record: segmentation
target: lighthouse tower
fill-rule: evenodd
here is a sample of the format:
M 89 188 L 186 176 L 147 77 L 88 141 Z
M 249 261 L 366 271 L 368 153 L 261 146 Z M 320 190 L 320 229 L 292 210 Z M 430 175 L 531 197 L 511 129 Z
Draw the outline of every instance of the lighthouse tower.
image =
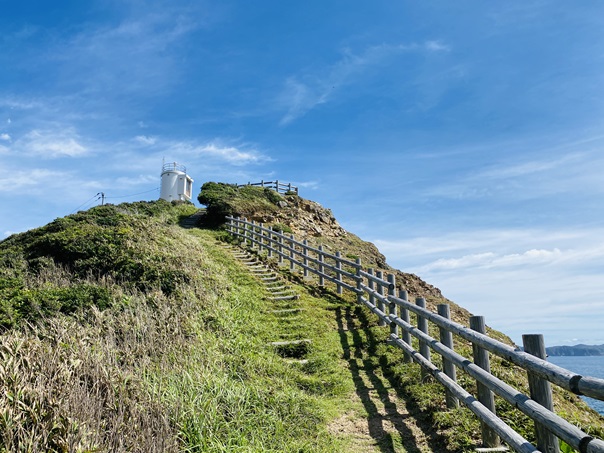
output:
M 186 172 L 186 167 L 175 162 L 164 163 L 162 169 L 161 178 L 160 199 L 163 199 L 167 201 L 172 201 L 176 200 L 181 201 L 190 201 L 192 196 L 192 188 L 193 180 Z

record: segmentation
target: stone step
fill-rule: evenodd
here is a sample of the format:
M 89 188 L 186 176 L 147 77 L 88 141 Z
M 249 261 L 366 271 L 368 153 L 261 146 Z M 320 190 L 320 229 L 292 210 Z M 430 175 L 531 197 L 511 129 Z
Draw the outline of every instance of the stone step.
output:
M 281 296 L 269 298 L 269 300 L 274 301 L 293 300 L 295 300 L 299 298 L 299 297 L 296 293 L 295 295 L 287 296 Z
M 286 309 L 272 310 L 271 313 L 276 314 L 298 313 L 303 310 L 301 309 L 303 308 L 293 308 L 291 309 Z

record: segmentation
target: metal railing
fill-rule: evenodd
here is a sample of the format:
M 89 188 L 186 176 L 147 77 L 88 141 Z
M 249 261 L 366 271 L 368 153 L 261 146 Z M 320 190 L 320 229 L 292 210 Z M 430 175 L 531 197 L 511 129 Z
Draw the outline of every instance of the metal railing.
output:
M 176 162 L 171 162 L 169 163 L 164 163 L 162 167 L 162 173 L 170 171 L 179 171 L 185 173 L 186 173 L 186 166 L 179 164 Z
M 425 375 L 430 374 L 445 387 L 447 407 L 455 408 L 461 401 L 481 420 L 483 444 L 488 447 L 498 447 L 501 439 L 517 452 L 559 452 L 559 438 L 581 453 L 604 453 L 604 441 L 589 435 L 553 411 L 551 383 L 579 395 L 584 395 L 604 401 L 604 379 L 582 376 L 546 361 L 542 335 L 523 335 L 524 351 L 501 342 L 486 335 L 484 317 L 471 316 L 468 327 L 451 320 L 447 303 L 438 305 L 436 313 L 427 310 L 425 298 L 416 298 L 415 303 L 409 302 L 406 290 L 396 292 L 395 275 L 372 269 L 364 269 L 359 258 L 354 260 L 343 258 L 339 252 L 328 253 L 323 246 L 313 247 L 306 240 L 297 242 L 292 234 L 287 235 L 246 219 L 227 217 L 229 233 L 240 239 L 242 245 L 266 253 L 268 258 L 276 258 L 280 266 L 289 264 L 290 272 L 301 272 L 304 277 L 316 274 L 319 285 L 325 285 L 325 280 L 335 284 L 338 295 L 345 290 L 355 293 L 358 303 L 368 308 L 379 319 L 379 324 L 390 328 L 389 343 L 403 351 L 406 359 L 420 364 Z M 498 395 L 534 421 L 537 445 L 533 445 L 497 416 L 495 412 L 494 395 Z M 489 352 L 526 370 L 529 382 L 530 397 L 490 373 Z M 462 370 L 476 381 L 478 393 L 474 396 L 457 383 L 456 369 Z M 463 356 L 454 350 L 453 336 L 472 343 L 472 359 Z M 436 366 L 431 359 L 432 350 L 442 357 L 442 369 Z M 429 335 L 429 322 L 438 328 L 439 340 Z M 412 336 L 419 343 L 419 352 L 412 345 Z M 410 324 L 410 313 L 414 313 L 417 325 Z
M 274 190 L 279 193 L 283 193 L 292 192 L 298 195 L 298 187 L 294 186 L 290 183 L 283 183 L 278 180 L 272 181 L 267 181 L 261 180 L 263 181 L 257 183 L 253 183 L 249 182 L 246 184 L 237 185 L 237 187 L 254 186 L 258 186 Z

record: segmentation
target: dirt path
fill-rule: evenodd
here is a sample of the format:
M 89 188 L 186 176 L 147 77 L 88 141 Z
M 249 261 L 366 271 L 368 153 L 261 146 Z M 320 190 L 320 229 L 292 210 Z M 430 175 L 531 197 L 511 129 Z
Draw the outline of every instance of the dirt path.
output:
M 351 441 L 351 451 L 368 452 L 407 452 L 411 453 L 438 452 L 448 452 L 441 439 L 427 421 L 422 420 L 421 411 L 403 399 L 382 372 L 380 367 L 369 361 L 362 334 L 362 328 L 349 309 L 337 309 L 336 313 L 340 338 L 344 352 L 344 358 L 355 386 L 355 393 L 351 396 L 353 409 L 331 423 L 329 427 L 330 432 L 339 437 L 343 437 Z

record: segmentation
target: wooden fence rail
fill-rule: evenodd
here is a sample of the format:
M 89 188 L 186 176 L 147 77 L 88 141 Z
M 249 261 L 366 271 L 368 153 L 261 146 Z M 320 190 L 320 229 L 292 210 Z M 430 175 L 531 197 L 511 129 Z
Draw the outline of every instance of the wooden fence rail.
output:
M 523 335 L 524 351 L 505 344 L 486 335 L 484 318 L 475 315 L 469 320 L 470 328 L 449 319 L 449 307 L 445 304 L 438 305 L 436 314 L 426 309 L 424 298 L 417 298 L 414 304 L 407 299 L 407 292 L 403 290 L 396 294 L 395 275 L 372 269 L 364 269 L 359 258 L 353 261 L 342 257 L 340 253 L 328 253 L 322 246 L 312 247 L 305 241 L 296 241 L 294 236 L 271 230 L 262 224 L 240 218 L 228 217 L 227 231 L 242 241 L 242 245 L 276 258 L 282 266 L 288 262 L 292 272 L 301 271 L 304 277 L 318 275 L 319 285 L 325 285 L 325 281 L 332 282 L 340 295 L 344 289 L 355 294 L 358 303 L 367 307 L 378 319 L 380 325 L 390 327 L 389 343 L 403 351 L 407 361 L 413 360 L 421 365 L 423 375 L 431 375 L 445 387 L 447 407 L 455 408 L 461 401 L 481 420 L 483 444 L 487 447 L 498 447 L 501 439 L 517 452 L 559 452 L 559 438 L 581 453 L 604 453 L 604 441 L 594 438 L 553 412 L 550 383 L 580 395 L 584 395 L 604 401 L 604 379 L 580 375 L 545 361 L 543 337 L 539 335 Z M 494 395 L 499 396 L 534 421 L 537 446 L 531 444 L 495 414 Z M 490 373 L 489 352 L 526 370 L 529 381 L 530 397 Z M 477 382 L 477 395 L 473 396 L 457 383 L 456 369 L 462 370 Z M 454 350 L 453 336 L 471 342 L 473 360 L 465 357 Z M 442 369 L 438 368 L 431 360 L 431 350 L 442 357 Z M 439 339 L 433 338 L 429 332 L 429 322 L 438 328 Z M 410 313 L 416 314 L 417 326 L 410 324 Z M 412 336 L 419 343 L 419 352 L 412 346 Z
M 237 185 L 237 187 L 254 186 L 258 186 L 273 189 L 279 193 L 295 192 L 297 195 L 299 190 L 297 186 L 294 186 L 290 183 L 283 183 L 278 180 L 272 181 L 266 181 L 262 180 L 261 182 L 255 183 L 248 182 L 247 184 Z

